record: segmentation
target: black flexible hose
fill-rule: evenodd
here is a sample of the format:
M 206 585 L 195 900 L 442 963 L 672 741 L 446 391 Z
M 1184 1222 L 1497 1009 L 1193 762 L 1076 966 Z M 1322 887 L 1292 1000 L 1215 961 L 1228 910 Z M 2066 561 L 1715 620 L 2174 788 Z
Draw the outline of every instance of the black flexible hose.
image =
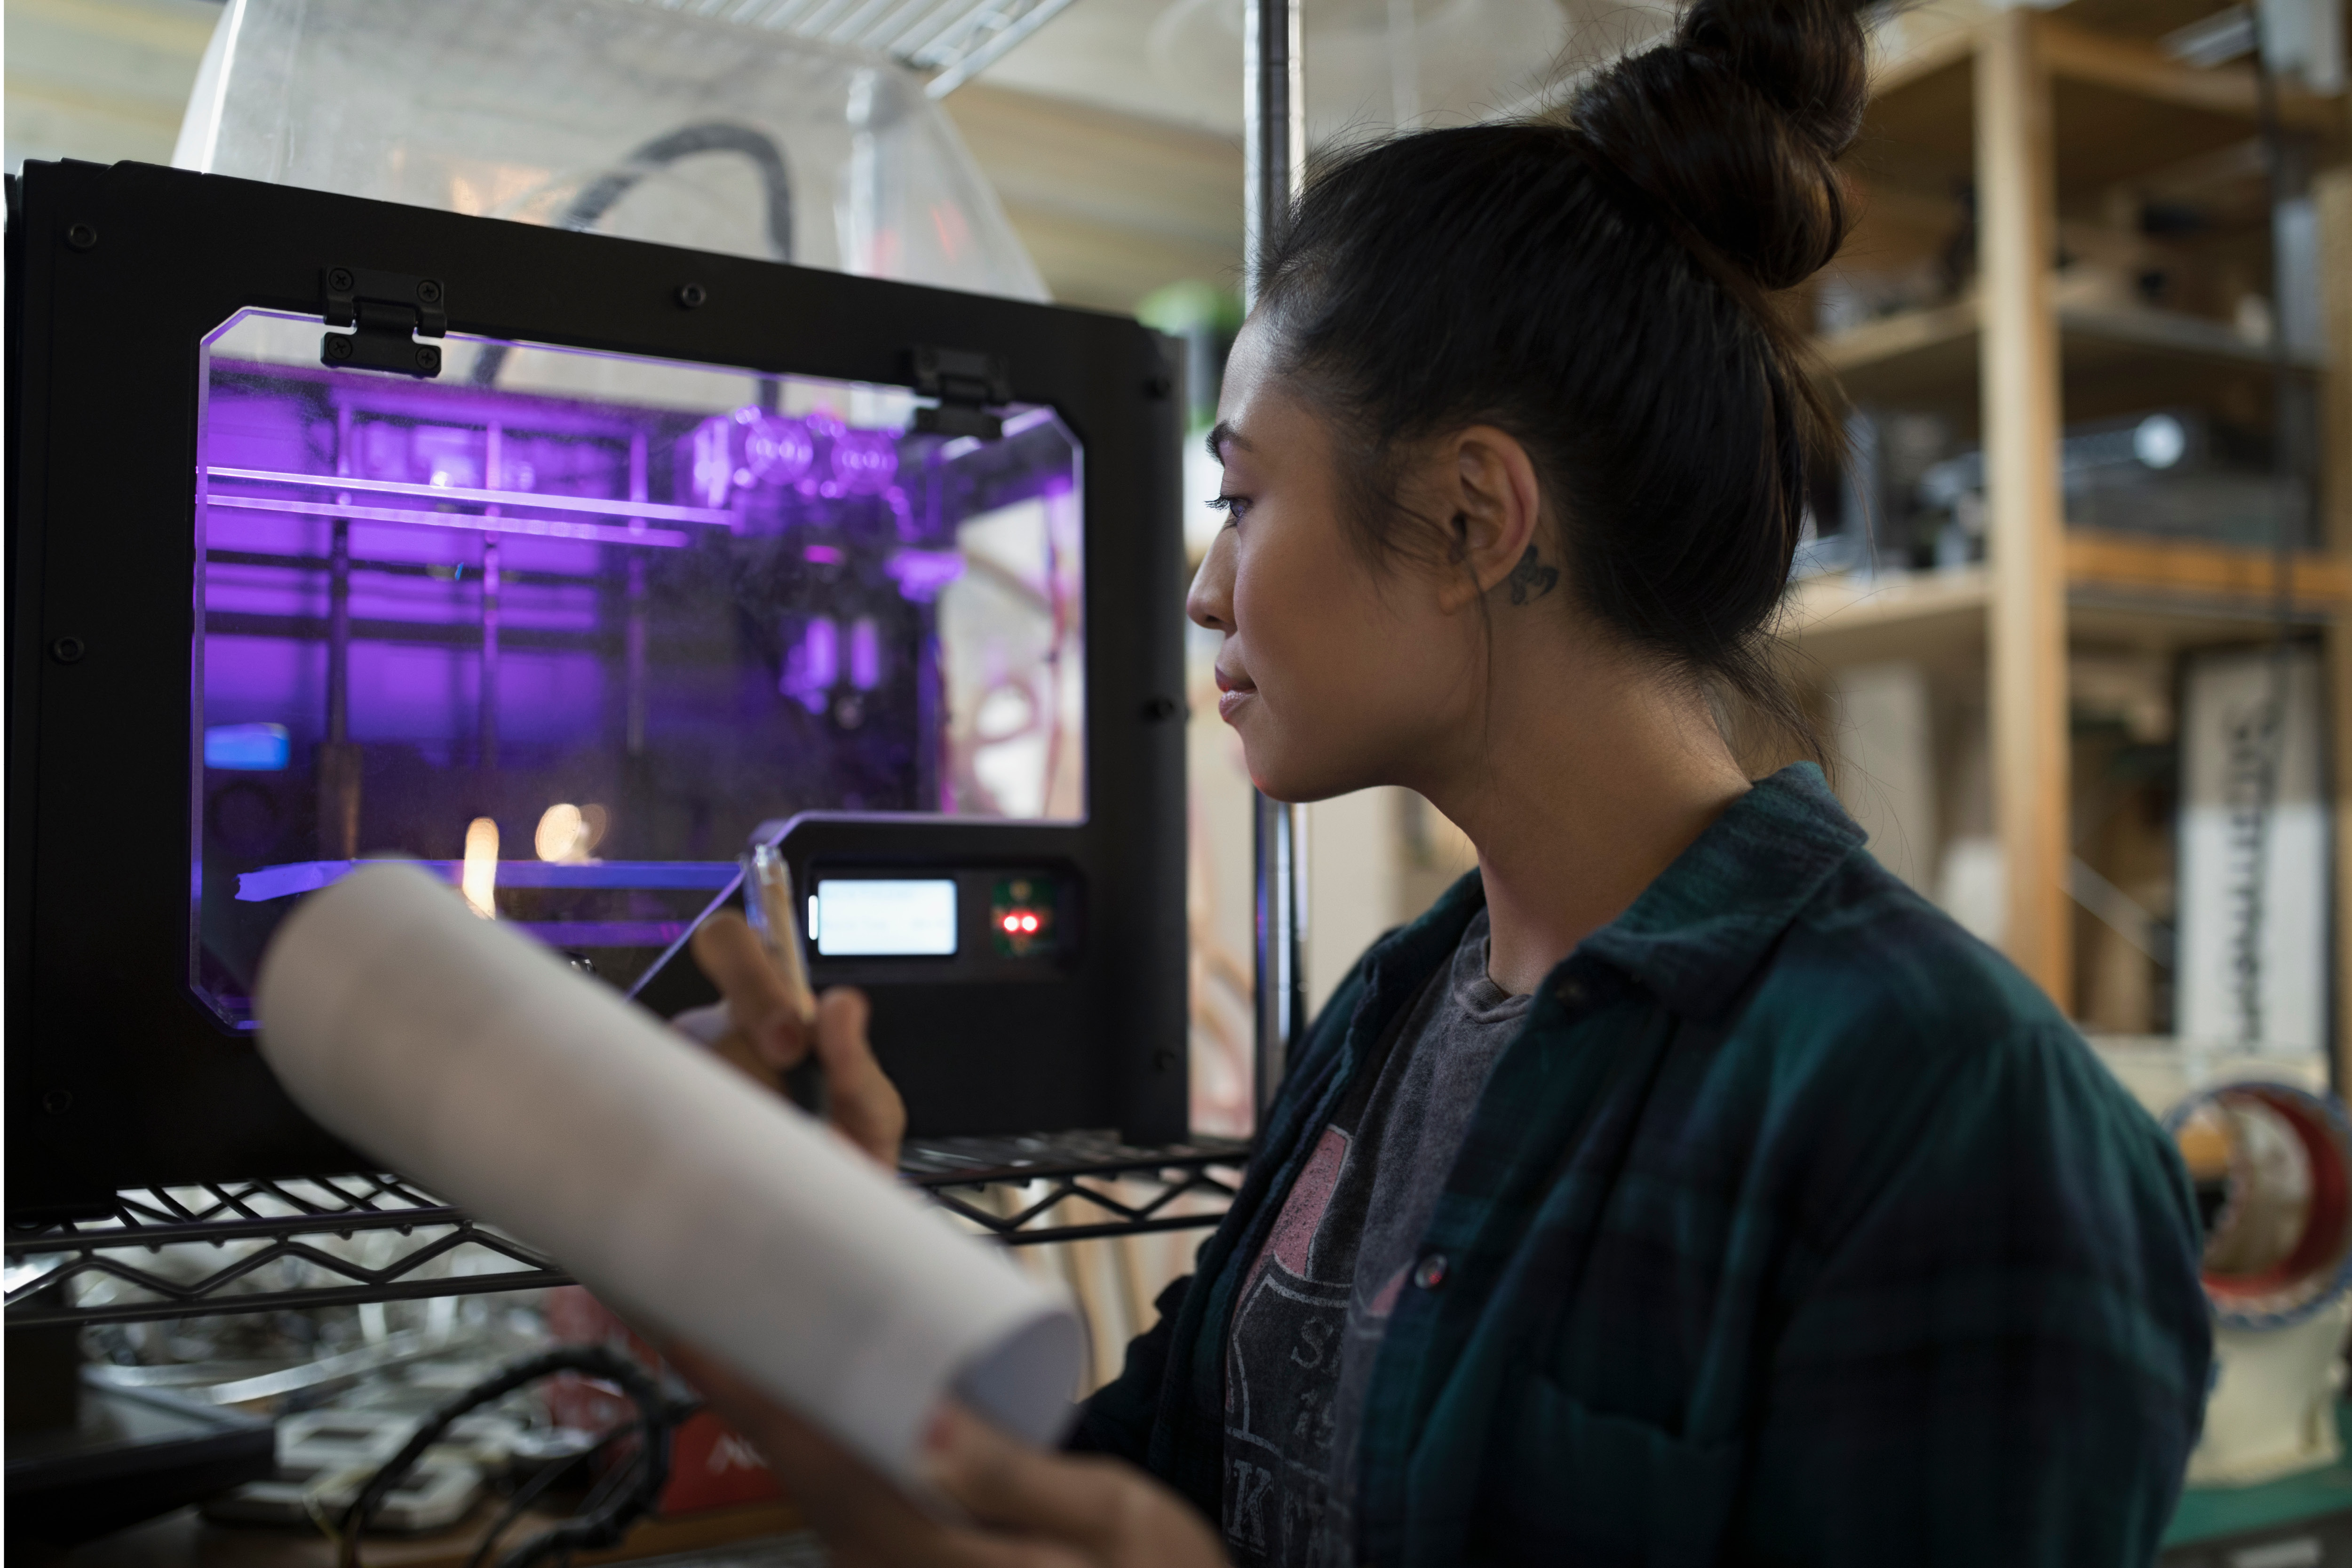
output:
M 465 1564 L 465 1568 L 487 1568 L 499 1538 L 547 1490 L 577 1466 L 590 1461 L 617 1442 L 642 1435 L 642 1423 L 632 1423 L 614 1427 L 590 1447 L 566 1460 L 550 1464 L 530 1480 L 517 1489 L 488 1530 Z M 580 1512 L 590 1512 L 610 1497 L 613 1488 L 601 1482 L 589 1495 Z M 673 1411 L 674 1425 L 683 1422 L 684 1411 Z
M 359 1541 L 366 1523 L 426 1451 L 458 1418 L 541 1378 L 570 1371 L 615 1384 L 637 1408 L 641 1433 L 642 1471 L 635 1485 L 621 1490 L 602 1508 L 593 1509 L 524 1542 L 506 1561 L 528 1563 L 551 1552 L 614 1545 L 635 1520 L 654 1507 L 669 1477 L 671 1435 L 680 1414 L 666 1397 L 654 1375 L 636 1361 L 606 1346 L 568 1346 L 519 1360 L 439 1408 L 368 1481 L 341 1520 L 337 1568 L 359 1568 Z
M 566 1540 L 560 1525 L 527 1538 L 499 1560 L 498 1568 L 528 1568 L 551 1556 L 569 1568 L 576 1543 Z M 611 1471 L 596 1484 L 582 1505 L 578 1517 L 584 1519 L 598 1513 L 618 1496 L 635 1494 L 641 1482 L 644 1456 L 641 1450 L 621 1468 Z M 616 1438 L 640 1430 L 633 1426 L 611 1435 Z
M 740 123 L 714 121 L 683 127 L 649 141 L 627 155 L 620 163 L 581 190 L 558 226 L 589 229 L 644 177 L 685 157 L 713 152 L 732 152 L 749 158 L 759 169 L 764 187 L 768 239 L 776 260 L 791 261 L 793 251 L 793 204 L 788 167 L 775 141 L 761 131 Z
M 793 199 L 788 166 L 775 140 L 753 127 L 730 121 L 711 121 L 682 127 L 648 141 L 581 190 L 556 226 L 587 231 L 645 177 L 684 158 L 706 153 L 736 153 L 751 160 L 760 173 L 764 191 L 767 237 L 774 259 L 790 262 L 793 254 Z M 493 385 L 508 354 L 508 345 L 490 344 L 477 358 L 469 379 L 477 386 Z

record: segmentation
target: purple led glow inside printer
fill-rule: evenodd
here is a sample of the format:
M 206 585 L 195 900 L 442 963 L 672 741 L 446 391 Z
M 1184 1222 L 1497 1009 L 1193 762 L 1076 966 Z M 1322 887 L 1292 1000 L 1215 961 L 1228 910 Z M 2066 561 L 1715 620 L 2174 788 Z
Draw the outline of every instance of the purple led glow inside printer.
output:
M 254 968 L 278 919 L 362 858 L 393 853 L 454 867 L 476 818 L 499 827 L 499 914 L 625 986 L 725 887 L 752 827 L 807 809 L 845 809 L 1076 820 L 1085 816 L 1082 451 L 1051 409 L 1014 408 L 999 441 L 916 433 L 908 390 L 448 337 L 441 377 L 422 382 L 316 365 L 318 326 L 253 311 L 235 317 L 211 342 L 194 512 L 200 614 L 190 776 L 195 818 L 191 984 L 226 1021 L 247 1026 Z M 596 826 L 553 861 L 519 859 L 559 806 Z

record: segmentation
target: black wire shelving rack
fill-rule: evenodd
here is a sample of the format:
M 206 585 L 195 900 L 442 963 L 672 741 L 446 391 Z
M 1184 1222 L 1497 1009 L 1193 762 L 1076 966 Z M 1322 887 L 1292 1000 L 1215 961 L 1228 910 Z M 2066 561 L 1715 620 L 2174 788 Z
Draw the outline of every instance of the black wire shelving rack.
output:
M 550 1257 L 390 1174 L 361 1174 L 142 1189 L 119 1194 L 110 1212 L 71 1218 L 8 1223 L 5 1240 L 8 1328 L 129 1322 L 531 1289 L 572 1282 Z M 1246 1142 L 1215 1137 L 1159 1149 L 1127 1146 L 1108 1134 L 1078 1132 L 1046 1136 L 939 1140 L 908 1146 L 900 1174 L 962 1220 L 1011 1247 L 1068 1242 L 1214 1226 L 1230 1204 L 1248 1153 Z

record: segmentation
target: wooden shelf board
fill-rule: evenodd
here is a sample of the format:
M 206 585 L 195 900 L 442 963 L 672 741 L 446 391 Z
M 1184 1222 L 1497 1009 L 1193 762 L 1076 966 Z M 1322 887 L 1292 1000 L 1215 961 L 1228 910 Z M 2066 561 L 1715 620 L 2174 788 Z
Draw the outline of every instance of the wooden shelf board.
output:
M 2275 392 L 2268 346 L 2246 342 L 2223 324 L 2175 313 L 2127 308 L 2062 307 L 2060 313 L 2064 418 L 2071 422 L 2125 415 L 2165 405 L 2201 408 L 2240 425 L 2267 424 Z M 2317 364 L 2303 359 L 2295 368 L 2306 376 L 2319 374 Z
M 2177 312 L 2149 309 L 2064 305 L 2059 310 L 2062 335 L 2074 339 L 2269 369 L 2272 353 L 2266 344 L 2248 342 L 2226 323 Z M 2315 373 L 2322 368 L 2317 359 L 2306 354 L 2296 358 L 2297 368 Z
M 2225 323 L 2179 312 L 2126 307 L 2062 304 L 2058 313 L 2063 338 L 2168 354 L 2269 368 L 2268 346 L 2248 341 Z M 1867 371 L 1890 361 L 1964 342 L 1973 349 L 1979 324 L 1979 303 L 1973 297 L 1877 319 L 1816 340 L 1816 350 L 1830 367 L 1843 374 Z M 2323 368 L 2317 359 L 2303 354 L 2296 361 L 2298 368 L 2314 374 Z
M 2088 193 L 2242 142 L 2253 133 L 2257 118 L 2255 78 L 2243 63 L 2200 70 L 2167 57 L 2152 37 L 2131 37 L 2047 16 L 2037 19 L 2041 50 L 2051 78 L 2059 195 Z M 1905 18 L 1895 46 L 1872 61 L 1872 100 L 1852 166 L 1874 179 L 1927 193 L 1944 195 L 1973 177 L 1973 107 L 1970 83 L 1977 29 Z M 2336 145 L 2347 135 L 2346 111 L 2339 101 L 2289 87 L 2280 93 L 2280 117 L 2288 127 Z
M 2051 16 L 2039 20 L 2040 47 L 2048 68 L 2057 80 L 2105 88 L 2157 107 L 2189 111 L 2232 122 L 2223 134 L 2241 139 L 2258 116 L 2257 82 L 2252 65 L 2239 63 L 2202 70 L 2166 56 L 2155 41 L 2095 31 Z M 2281 121 L 2288 127 L 2327 136 L 2342 132 L 2344 110 L 2335 101 L 2284 83 L 2277 101 Z M 2063 148 L 2067 140 L 2063 108 L 2058 138 Z
M 1971 297 L 1942 305 L 1882 317 L 1815 340 L 1815 349 L 1827 367 L 1843 374 L 1869 370 L 1896 360 L 1965 342 L 1972 352 L 1980 320 L 1977 301 Z
M 2256 606 L 2241 600 L 2204 599 L 2193 595 L 2158 595 L 2091 586 L 2071 586 L 2068 596 L 2069 646 L 2077 650 L 2126 650 L 2153 653 L 2174 653 L 2196 648 L 2241 646 L 2266 642 L 2275 634 L 2275 623 L 2267 606 Z M 2315 630 L 2327 625 L 2331 617 L 2321 611 L 2300 607 L 2289 619 L 2295 628 Z
M 1780 640 L 1800 666 L 1834 667 L 1914 658 L 1933 663 L 1981 658 L 1988 598 L 1988 574 L 1981 565 L 1942 572 L 1816 576 L 1793 584 L 1783 605 Z
M 1964 430 L 1973 432 L 1978 416 L 1979 363 L 1979 310 L 1974 299 L 1886 317 L 1813 340 L 1820 362 L 1837 378 L 1847 398 L 1856 403 L 1945 412 L 1955 417 Z
M 2070 529 L 2065 539 L 2069 638 L 2075 645 L 2164 650 L 2260 640 L 2273 630 L 2273 563 L 2268 552 Z M 1901 658 L 1939 663 L 1982 657 L 1990 578 L 1982 566 L 1929 573 L 1823 575 L 1795 584 L 1784 604 L 1780 639 L 1801 664 L 1830 668 Z M 2320 626 L 2352 610 L 2352 558 L 2305 553 L 2294 561 L 2293 621 L 2299 626 Z
M 1976 50 L 1974 26 L 1963 20 L 1932 13 L 1897 14 L 1873 33 L 1869 89 L 1874 101 L 1891 97 L 1926 78 L 1956 66 L 1965 67 Z
M 2245 342 L 2224 324 L 2175 312 L 2107 306 L 2061 305 L 2059 312 L 2065 417 L 2073 422 L 2173 405 L 2213 409 L 2241 422 L 2263 416 L 2273 393 L 2268 348 Z M 1979 306 L 1974 299 L 1878 319 L 1814 341 L 1816 353 L 1853 402 L 1946 412 L 1966 430 L 1974 429 L 1979 397 Z M 2306 357 L 2296 365 L 2305 374 L 2319 374 L 2319 365 Z
M 2220 604 L 2238 605 L 2266 614 L 2277 579 L 2274 556 L 2266 551 L 2193 542 L 2158 541 L 2133 535 L 2076 529 L 2067 532 L 2064 557 L 2070 584 L 2113 591 L 2189 595 Z M 2301 552 L 2292 561 L 2292 599 L 2298 607 L 2326 615 L 2352 609 L 2352 562 L 2339 556 Z

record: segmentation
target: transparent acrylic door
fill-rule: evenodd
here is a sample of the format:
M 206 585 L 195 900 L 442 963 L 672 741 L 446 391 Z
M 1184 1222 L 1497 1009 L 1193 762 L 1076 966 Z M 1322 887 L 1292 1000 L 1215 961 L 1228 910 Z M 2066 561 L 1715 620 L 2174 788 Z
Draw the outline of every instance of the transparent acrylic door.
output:
M 1016 407 L 995 439 L 916 434 L 908 390 L 450 337 L 442 377 L 429 383 L 318 366 L 318 323 L 247 311 L 209 343 L 196 498 L 196 644 L 192 706 L 192 984 L 226 1020 L 246 1026 L 256 967 L 270 931 L 299 900 L 367 858 L 397 853 L 427 861 L 487 916 L 512 921 L 622 986 L 643 972 L 725 885 L 754 826 L 813 808 L 1073 820 L 1085 813 L 1082 454 L 1052 410 Z

